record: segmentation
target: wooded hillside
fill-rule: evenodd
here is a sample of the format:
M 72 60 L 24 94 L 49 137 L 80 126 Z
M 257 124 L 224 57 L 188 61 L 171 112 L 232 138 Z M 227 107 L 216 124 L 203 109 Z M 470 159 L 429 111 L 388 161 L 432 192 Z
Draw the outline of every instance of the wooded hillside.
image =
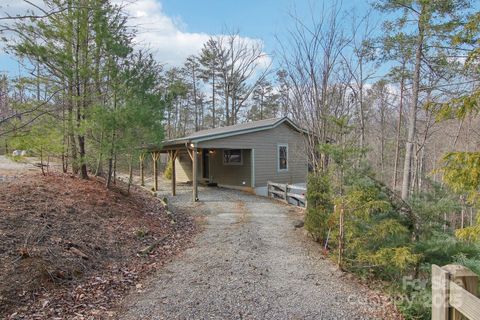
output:
M 376 0 L 365 14 L 345 9 L 340 1 L 326 1 L 320 6 L 313 6 L 309 17 L 291 10 L 285 29 L 277 37 L 277 52 L 266 52 L 262 42 L 243 37 L 240 32 L 231 31 L 212 36 L 180 66 L 165 65 L 150 52 L 142 50 L 135 43 L 136 32 L 124 7 L 108 0 L 44 0 L 41 6 L 34 5 L 23 15 L 9 16 L 7 10 L 0 19 L 0 25 L 5 51 L 19 61 L 23 71 L 16 77 L 2 75 L 0 79 L 0 138 L 2 147 L 8 155 L 15 149 L 26 150 L 42 159 L 53 157 L 62 162 L 64 172 L 71 172 L 85 179 L 92 175 L 105 177 L 106 187 L 110 187 L 119 169 L 133 168 L 142 152 L 140 146 L 182 136 L 195 131 L 274 117 L 288 117 L 308 131 L 306 154 L 309 160 L 308 207 L 305 224 L 310 234 L 341 267 L 370 279 L 385 281 L 399 292 L 418 299 L 418 304 L 401 305 L 408 319 L 429 318 L 427 286 L 418 290 L 401 288 L 404 277 L 423 281 L 429 278 L 430 264 L 464 263 L 480 273 L 480 217 L 477 213 L 480 182 L 479 122 L 480 78 L 480 14 L 477 2 L 466 0 Z

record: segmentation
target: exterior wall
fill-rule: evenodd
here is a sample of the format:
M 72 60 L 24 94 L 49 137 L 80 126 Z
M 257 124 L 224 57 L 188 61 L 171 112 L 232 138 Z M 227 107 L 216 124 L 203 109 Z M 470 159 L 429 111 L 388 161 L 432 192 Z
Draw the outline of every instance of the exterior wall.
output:
M 215 148 L 238 149 L 254 149 L 254 154 L 255 166 L 254 170 L 255 180 L 255 187 L 265 186 L 269 180 L 280 183 L 302 183 L 306 182 L 308 170 L 307 160 L 305 151 L 303 135 L 291 128 L 286 124 L 282 124 L 273 129 L 256 132 L 202 142 L 198 144 L 198 148 Z M 280 144 L 288 144 L 288 171 L 278 171 L 278 153 L 277 146 Z M 246 176 L 250 177 L 251 173 Z
M 185 182 L 192 181 L 192 162 L 190 157 L 187 151 L 185 150 L 181 150 L 178 154 L 176 160 L 175 159 L 176 169 L 175 167 L 176 175 L 176 181 L 179 182 Z
M 211 154 L 210 161 L 210 176 L 212 180 L 220 185 L 228 186 L 251 187 L 251 174 L 252 170 L 251 161 L 251 151 L 246 149 L 242 149 L 242 160 L 243 160 L 241 165 L 228 165 L 223 163 L 223 149 L 216 149 L 214 154 Z
M 243 160 L 242 165 L 229 165 L 223 164 L 223 149 L 215 149 L 215 153 L 210 155 L 210 177 L 212 181 L 225 186 L 251 187 L 251 154 L 250 150 L 242 150 L 242 156 Z M 192 161 L 186 150 L 179 151 L 176 161 L 176 178 L 177 182 L 185 182 L 192 181 Z M 201 152 L 198 156 L 198 177 L 199 181 L 205 180 L 202 175 L 203 161 L 202 161 Z

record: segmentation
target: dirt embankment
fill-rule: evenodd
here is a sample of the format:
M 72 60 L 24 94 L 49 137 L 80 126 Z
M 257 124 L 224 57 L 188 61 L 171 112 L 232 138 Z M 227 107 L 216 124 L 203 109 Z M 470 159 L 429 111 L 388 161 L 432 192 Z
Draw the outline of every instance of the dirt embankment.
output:
M 88 317 L 103 318 L 114 316 L 112 308 L 119 297 L 137 283 L 139 279 L 156 269 L 186 247 L 194 233 L 195 225 L 189 218 L 180 214 L 168 214 L 158 200 L 142 190 L 134 188 L 129 196 L 119 190 L 106 190 L 102 181 L 95 180 L 85 181 L 69 175 L 54 174 L 44 177 L 39 174 L 24 176 L 9 182 L 0 183 L 0 318 L 79 318 Z

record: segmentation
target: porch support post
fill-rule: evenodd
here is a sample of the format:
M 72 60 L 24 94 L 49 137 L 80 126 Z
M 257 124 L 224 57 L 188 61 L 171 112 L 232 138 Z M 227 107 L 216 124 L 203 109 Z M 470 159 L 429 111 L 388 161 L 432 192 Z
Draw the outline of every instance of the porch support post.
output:
M 252 148 L 251 151 L 251 186 L 254 190 L 255 186 L 255 149 Z
M 154 181 L 154 191 L 158 191 L 158 160 L 160 157 L 160 152 L 156 151 L 152 152 L 153 167 Z
M 197 153 L 198 149 L 196 145 L 193 148 L 193 150 L 192 155 L 193 153 L 192 162 L 193 162 L 192 169 L 192 176 L 193 181 L 192 186 L 193 200 L 194 202 L 198 201 L 198 191 L 197 187 L 198 173 L 198 157 Z
M 176 173 L 175 164 L 178 151 L 179 150 L 172 151 L 174 150 L 170 151 L 170 161 L 172 161 L 172 180 L 171 178 L 172 186 L 172 195 L 175 196 L 176 196 Z

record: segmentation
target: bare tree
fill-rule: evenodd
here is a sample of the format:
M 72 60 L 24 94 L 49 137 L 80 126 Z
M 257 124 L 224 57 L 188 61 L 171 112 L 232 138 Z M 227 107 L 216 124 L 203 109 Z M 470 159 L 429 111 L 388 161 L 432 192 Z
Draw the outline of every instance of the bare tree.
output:
M 268 59 L 267 54 L 263 51 L 263 47 L 261 42 L 243 38 L 239 36 L 238 32 L 233 32 L 226 36 L 218 36 L 216 40 L 222 52 L 222 58 L 219 66 L 223 96 L 225 103 L 225 125 L 232 125 L 237 122 L 240 110 L 244 107 L 254 91 L 269 72 L 270 64 L 264 65 Z
M 368 111 L 365 102 L 365 86 L 372 78 L 376 73 L 377 69 L 375 65 L 375 55 L 376 49 L 373 37 L 377 25 L 371 22 L 371 12 L 369 12 L 358 21 L 354 13 L 349 21 L 352 21 L 351 40 L 348 47 L 350 48 L 351 52 L 342 53 L 342 57 L 345 63 L 345 65 L 353 80 L 350 84 L 350 90 L 352 91 L 357 109 L 357 116 L 359 124 L 358 128 L 359 132 L 359 145 L 363 150 L 366 146 L 367 115 Z
M 333 138 L 329 134 L 329 120 L 331 115 L 340 116 L 346 112 L 350 103 L 346 89 L 351 80 L 351 76 L 346 71 L 341 58 L 343 53 L 350 41 L 347 37 L 343 28 L 343 16 L 340 4 L 336 2 L 328 7 L 323 6 L 320 12 L 316 12 L 312 7 L 311 21 L 306 22 L 294 13 L 289 14 L 294 23 L 293 28 L 289 31 L 286 39 L 278 38 L 281 46 L 280 56 L 283 70 L 287 74 L 284 81 L 288 82 L 289 94 L 288 94 L 292 117 L 312 134 L 306 135 L 307 143 L 307 155 L 314 170 L 320 170 L 326 165 L 322 161 L 317 146 L 326 142 Z

